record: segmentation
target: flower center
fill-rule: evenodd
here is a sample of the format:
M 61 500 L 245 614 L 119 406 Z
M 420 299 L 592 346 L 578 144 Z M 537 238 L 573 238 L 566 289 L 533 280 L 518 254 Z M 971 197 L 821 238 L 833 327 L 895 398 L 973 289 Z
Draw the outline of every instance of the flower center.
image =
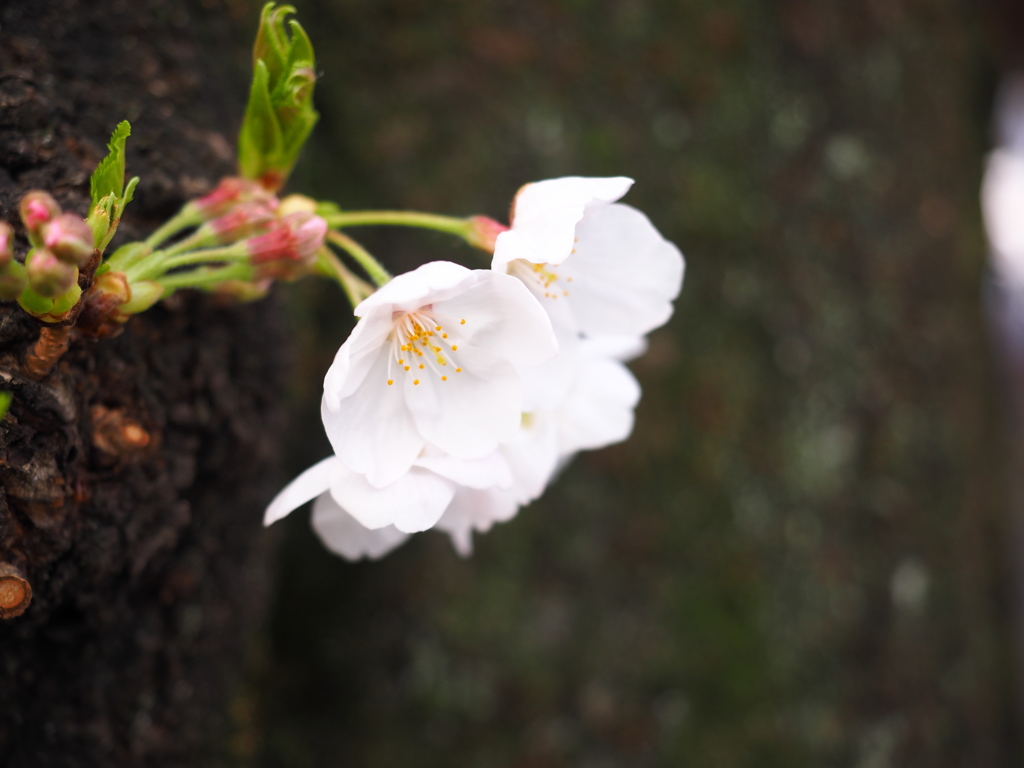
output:
M 509 263 L 508 272 L 521 280 L 538 296 L 554 300 L 560 297 L 569 295 L 568 284 L 574 279 L 570 276 L 559 276 L 556 266 L 548 263 L 533 263 L 523 259 L 515 259 Z
M 413 385 L 419 385 L 421 377 L 431 372 L 443 382 L 448 381 L 449 374 L 462 373 L 453 353 L 457 352 L 458 345 L 455 338 L 450 338 L 449 331 L 422 309 L 396 316 L 390 336 L 391 350 L 388 362 L 388 386 L 393 385 L 396 370 L 413 376 Z M 466 319 L 460 319 L 460 325 L 466 325 Z

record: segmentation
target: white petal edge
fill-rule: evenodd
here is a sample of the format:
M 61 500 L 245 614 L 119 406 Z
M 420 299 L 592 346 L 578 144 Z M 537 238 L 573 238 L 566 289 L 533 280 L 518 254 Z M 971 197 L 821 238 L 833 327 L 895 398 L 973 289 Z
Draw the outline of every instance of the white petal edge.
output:
M 408 539 L 408 535 L 399 531 L 392 525 L 374 530 L 367 529 L 363 526 L 336 503 L 330 495 L 325 493 L 319 496 L 314 503 L 311 525 L 325 547 L 349 560 L 357 560 L 362 558 L 377 559 L 390 552 Z
M 268 526 L 285 517 L 299 507 L 323 493 L 329 488 L 331 480 L 339 470 L 344 471 L 344 467 L 336 456 L 331 456 L 306 469 L 277 494 L 266 509 L 263 524 Z

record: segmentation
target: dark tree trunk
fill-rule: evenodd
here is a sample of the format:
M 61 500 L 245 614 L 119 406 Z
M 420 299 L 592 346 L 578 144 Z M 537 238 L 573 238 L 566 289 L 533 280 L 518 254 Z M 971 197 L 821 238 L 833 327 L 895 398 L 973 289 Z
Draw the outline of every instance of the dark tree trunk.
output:
M 120 337 L 99 341 L 76 339 L 51 374 L 38 383 L 25 374 L 24 361 L 40 327 L 13 304 L 0 304 L 0 389 L 15 394 L 10 413 L 0 426 L 0 568 L 6 569 L 9 601 L 25 579 L 33 596 L 24 614 L 0 621 L 0 766 L 194 765 L 214 750 L 249 632 L 264 600 L 259 523 L 277 456 L 275 436 L 281 429 L 282 333 L 274 302 L 225 306 L 208 297 L 187 295 L 130 321 Z M 18 198 L 32 187 L 49 190 L 67 210 L 86 214 L 89 177 L 115 124 L 126 117 L 133 125 L 128 157 L 129 173 L 143 179 L 122 225 L 123 236 L 138 236 L 232 169 L 232 137 L 245 89 L 238 72 L 210 57 L 232 49 L 227 14 L 218 6 L 147 1 L 104 3 L 6 1 L 0 11 L 0 215 L 15 224 Z

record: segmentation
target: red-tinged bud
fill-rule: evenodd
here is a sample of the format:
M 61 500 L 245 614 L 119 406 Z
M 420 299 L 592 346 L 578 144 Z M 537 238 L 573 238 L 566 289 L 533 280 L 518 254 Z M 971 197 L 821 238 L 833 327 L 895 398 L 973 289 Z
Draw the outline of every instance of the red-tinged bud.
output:
M 65 293 L 75 284 L 78 276 L 78 270 L 75 266 L 62 261 L 52 252 L 45 248 L 37 248 L 28 257 L 25 264 L 27 272 L 29 284 L 33 291 L 42 297 L 53 298 Z
M 189 203 L 203 219 L 214 219 L 227 213 L 238 204 L 252 202 L 261 203 L 272 210 L 276 210 L 277 198 L 257 181 L 235 177 L 225 177 L 215 189 L 206 195 Z
M 472 246 L 493 254 L 498 235 L 508 230 L 508 227 L 488 217 L 482 216 L 475 216 L 470 219 L 471 226 L 466 235 L 467 242 Z
M 207 225 L 217 243 L 222 244 L 230 244 L 259 233 L 265 231 L 276 218 L 273 209 L 263 202 L 247 202 L 238 205 L 227 213 L 211 221 Z
M 11 262 L 13 258 L 13 241 L 14 237 L 13 228 L 5 222 L 0 221 L 0 271 L 6 268 Z
M 92 230 L 84 220 L 73 214 L 65 213 L 57 216 L 41 228 L 43 245 L 63 261 L 81 268 L 85 267 L 92 258 L 94 249 L 94 239 Z
M 55 199 L 49 194 L 40 190 L 34 190 L 26 194 L 22 199 L 19 206 L 19 211 L 24 225 L 30 234 L 34 235 L 38 233 L 40 227 L 53 219 L 61 213 L 61 208 Z
M 290 278 L 299 275 L 315 261 L 317 252 L 323 245 L 329 226 L 323 218 L 307 212 L 297 212 L 276 220 L 268 233 L 246 240 L 251 263 L 259 268 L 259 275 L 280 278 Z

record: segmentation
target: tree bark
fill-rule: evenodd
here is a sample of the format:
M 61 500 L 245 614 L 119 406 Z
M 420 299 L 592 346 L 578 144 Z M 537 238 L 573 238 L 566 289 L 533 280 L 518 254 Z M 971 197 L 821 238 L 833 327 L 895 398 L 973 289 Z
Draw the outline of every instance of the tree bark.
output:
M 220 749 L 228 700 L 237 682 L 245 644 L 263 603 L 265 589 L 260 557 L 260 514 L 278 458 L 275 436 L 282 428 L 283 332 L 274 301 L 241 306 L 190 293 L 133 319 L 119 337 L 97 341 L 76 337 L 51 373 L 38 382 L 25 370 L 26 355 L 40 335 L 40 326 L 12 303 L 0 305 L 0 389 L 14 393 L 13 405 L 0 427 L 0 764 L 14 768 L 46 766 L 194 765 Z M 7 1 L 0 12 L 0 215 L 15 225 L 18 198 L 33 187 L 51 191 L 66 210 L 86 214 L 89 177 L 116 122 L 129 118 L 128 171 L 142 180 L 118 238 L 137 237 L 232 170 L 232 134 L 241 111 L 244 81 L 212 55 L 232 51 L 229 14 L 216 3 L 163 3 L 156 0 L 100 3 Z

